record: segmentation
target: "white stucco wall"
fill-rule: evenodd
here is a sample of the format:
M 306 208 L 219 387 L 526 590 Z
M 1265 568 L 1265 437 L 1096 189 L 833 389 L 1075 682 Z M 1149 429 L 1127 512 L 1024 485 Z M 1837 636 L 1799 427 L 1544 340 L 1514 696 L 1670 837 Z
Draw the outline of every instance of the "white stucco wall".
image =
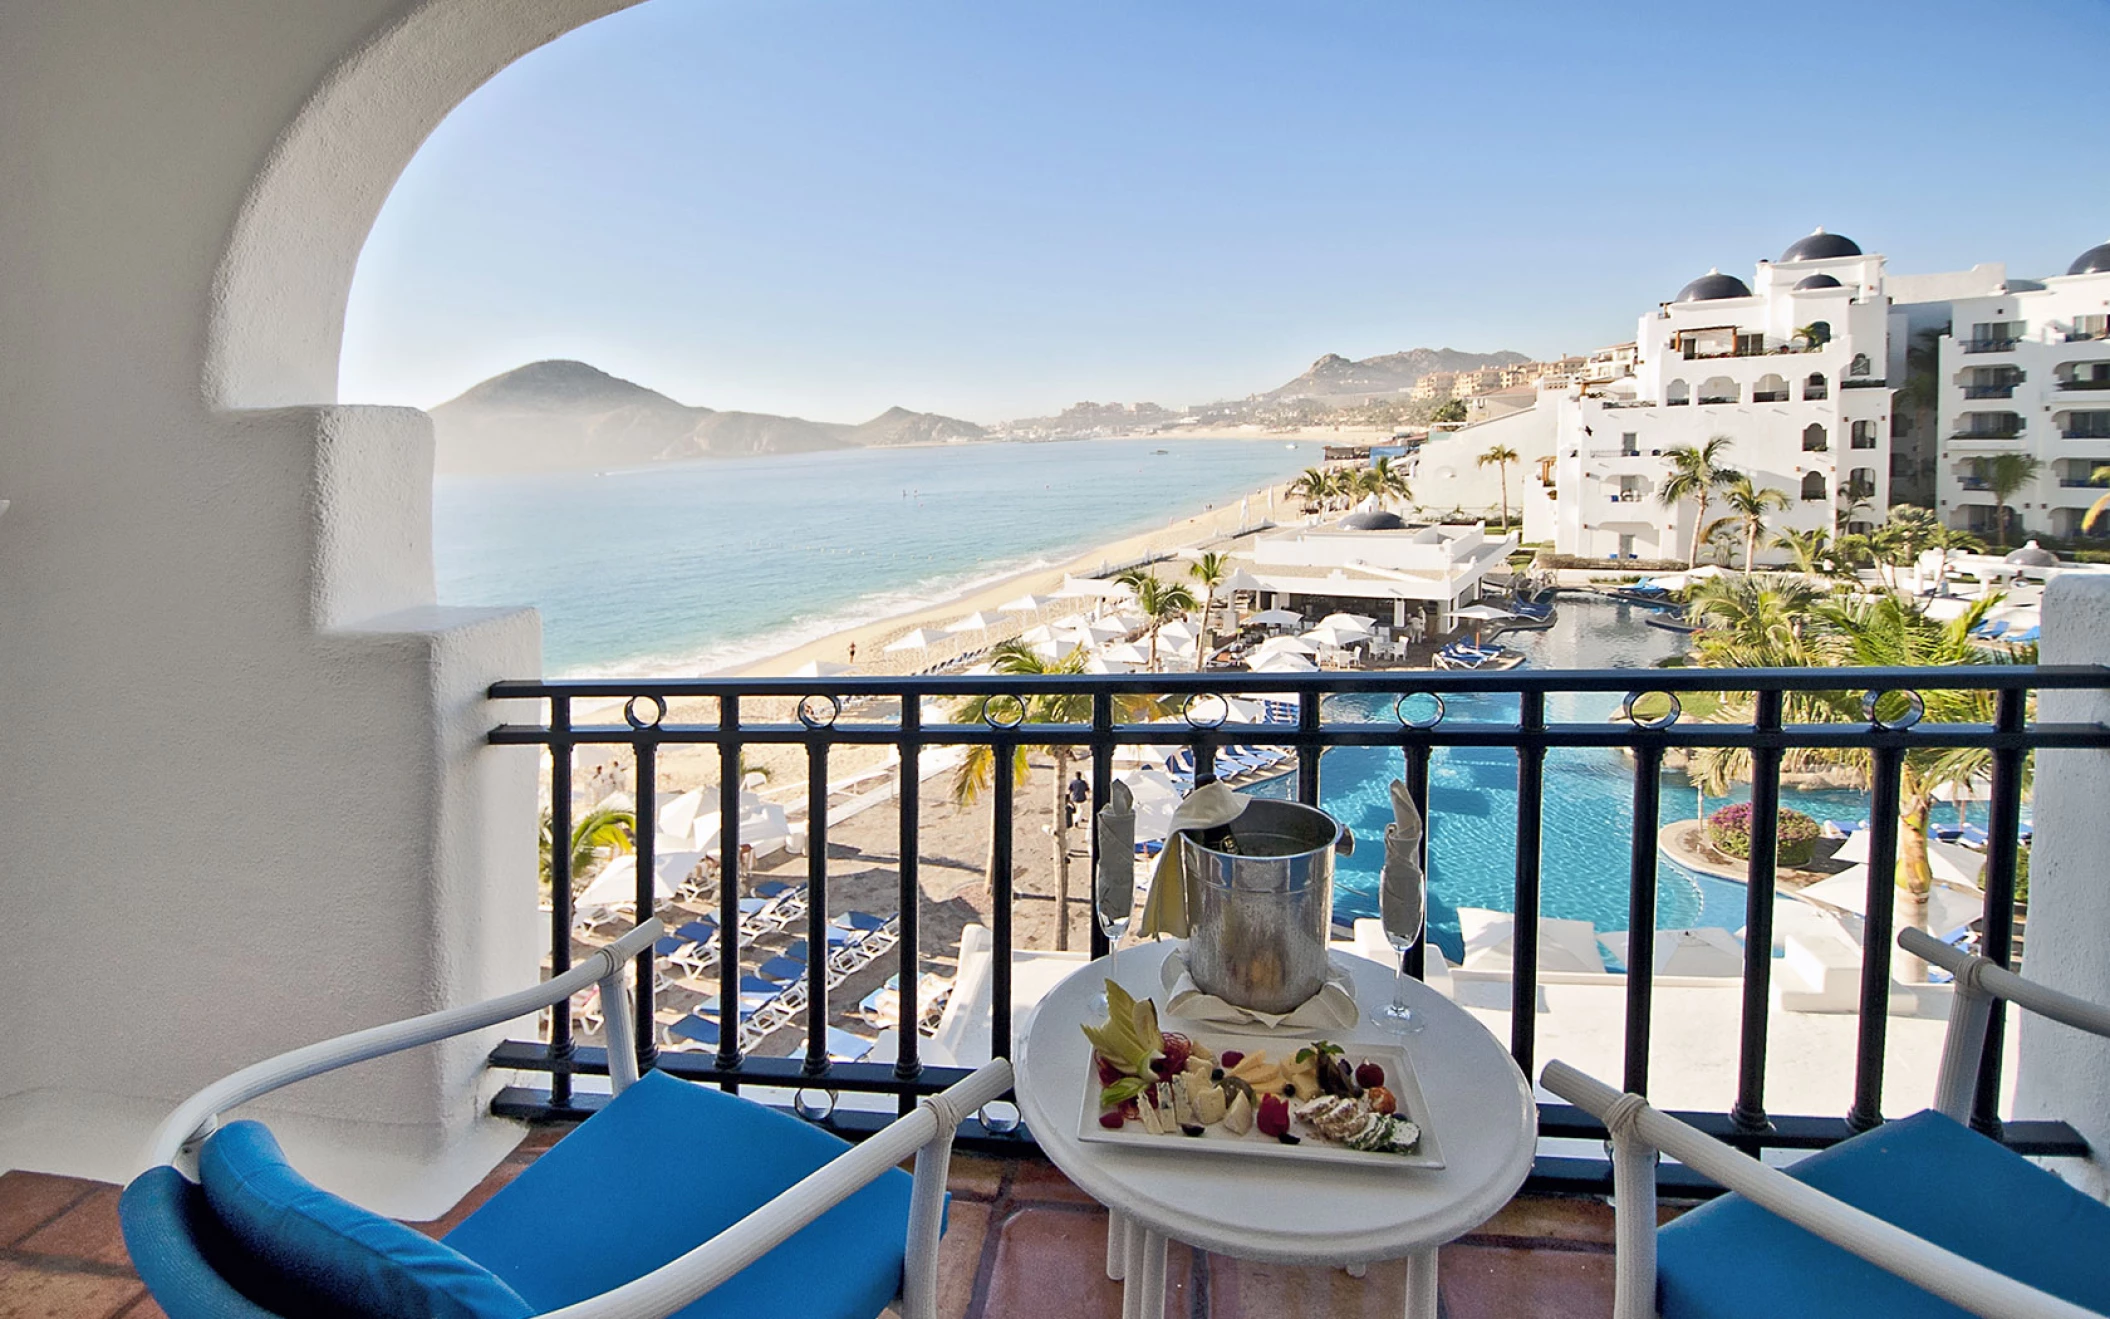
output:
M 2033 805 L 2035 826 L 2024 973 L 2033 979 L 2102 1004 L 2110 1002 L 2110 885 L 2106 885 L 2103 858 L 2110 853 L 2110 827 L 2103 806 L 2110 801 L 2110 750 L 2048 750 L 2037 753 Z M 2110 1042 L 2027 1016 L 2012 1037 L 2017 1049 L 2016 1115 L 2070 1121 L 2096 1152 L 2077 1178 L 2099 1197 L 2110 1198 Z M 2041 657 L 2045 664 L 2110 664 L 2110 578 L 2069 573 L 2051 580 L 2044 599 Z M 2044 722 L 2110 722 L 2110 692 L 2043 692 L 2037 717 Z
M 462 96 L 524 51 L 627 0 L 347 0 L 292 6 L 273 0 L 78 0 L 0 10 L 0 271 L 0 496 L 14 501 L 0 534 L 0 1018 L 11 1066 L 0 1080 L 0 1165 L 121 1179 L 135 1172 L 148 1129 L 195 1086 L 277 1049 L 532 982 L 543 937 L 534 925 L 534 759 L 481 742 L 497 714 L 482 693 L 492 679 L 539 673 L 539 630 L 532 614 L 437 609 L 430 570 L 430 423 L 415 411 L 334 407 L 338 332 L 357 252 L 377 208 L 418 142 Z M 482 1115 L 481 1040 L 302 1086 L 269 1105 L 294 1157 L 325 1183 L 394 1214 L 426 1214 L 455 1198 L 518 1134 Z

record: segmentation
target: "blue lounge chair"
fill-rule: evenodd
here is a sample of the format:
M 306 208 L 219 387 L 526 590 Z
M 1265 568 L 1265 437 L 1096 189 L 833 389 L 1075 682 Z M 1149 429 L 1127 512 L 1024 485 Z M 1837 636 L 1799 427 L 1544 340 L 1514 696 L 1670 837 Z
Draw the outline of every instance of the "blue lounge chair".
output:
M 808 972 L 808 962 L 780 955 L 766 960 L 756 968 L 755 974 L 763 979 L 780 985 L 791 983 L 800 979 Z
M 2035 625 L 2017 632 L 2012 632 L 2002 639 L 2012 644 L 2024 644 L 2037 642 L 2041 634 L 2041 626 Z
M 1769 1167 L 1559 1062 L 1547 1065 L 1541 1084 L 1606 1123 L 1611 1130 L 1617 1203 L 1615 1315 L 1713 1319 L 1886 1319 L 1938 1315 L 2032 1316 L 2110 1314 L 2110 1271 L 2100 1263 L 2110 1236 L 2110 1208 L 1967 1125 L 1992 1005 L 2002 999 L 2089 1033 L 2110 1038 L 2110 1009 L 2032 983 L 1912 928 L 1897 937 L 1901 947 L 1952 974 L 1956 988 L 1933 1109 L 1887 1123 L 1783 1169 Z M 1699 1169 L 1731 1193 L 1658 1228 L 1655 1169 L 1659 1153 Z
M 691 1013 L 667 1028 L 671 1036 L 710 1048 L 717 1048 L 721 1037 L 717 1020 L 699 1010 Z
M 1983 827 L 1972 824 L 1965 824 L 1957 831 L 1959 840 L 1967 846 L 1984 849 L 1989 843 L 1989 836 Z
M 650 920 L 567 973 L 497 1000 L 374 1028 L 259 1063 L 209 1086 L 178 1107 L 154 1138 L 149 1169 L 124 1189 L 119 1214 L 130 1259 L 168 1319 L 280 1319 L 324 1313 L 531 1316 L 579 1305 L 579 1313 L 693 1319 L 787 1312 L 875 1316 L 901 1293 L 904 1313 L 931 1313 L 953 1125 L 1012 1085 L 1009 1063 L 999 1059 L 854 1149 L 830 1132 L 741 1098 L 655 1072 L 640 1077 L 630 1049 L 610 1050 L 612 1099 L 438 1241 L 313 1187 L 287 1163 L 267 1127 L 252 1121 L 222 1122 L 223 1112 L 308 1076 L 508 1022 L 598 984 L 607 1007 L 609 1039 L 628 1039 L 627 968 L 664 930 Z M 715 1024 L 694 1015 L 675 1025 L 682 1037 L 715 1044 Z M 188 1149 L 197 1150 L 198 1181 L 174 1166 Z M 894 1165 L 915 1154 L 914 1180 Z
M 1988 639 L 1996 639 L 2002 636 L 2009 628 L 2008 620 L 1992 620 L 1982 623 L 1971 630 L 1970 636 Z
M 781 881 L 760 881 L 752 886 L 752 891 L 755 896 L 766 899 L 775 898 L 794 890 L 794 885 Z
M 827 1054 L 833 1060 L 858 1062 L 872 1051 L 876 1041 L 830 1025 L 826 1030 Z
M 1964 833 L 1963 826 L 1935 824 L 1930 827 L 1931 834 L 1940 841 L 1956 842 Z

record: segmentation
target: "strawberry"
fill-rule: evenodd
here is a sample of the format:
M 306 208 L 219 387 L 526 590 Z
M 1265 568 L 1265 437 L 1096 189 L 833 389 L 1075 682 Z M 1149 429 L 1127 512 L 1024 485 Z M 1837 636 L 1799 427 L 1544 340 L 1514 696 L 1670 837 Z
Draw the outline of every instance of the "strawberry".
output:
M 1365 1061 L 1356 1068 L 1354 1075 L 1357 1086 L 1367 1089 L 1385 1085 L 1385 1073 L 1380 1065 L 1370 1061 Z
M 1262 1134 L 1273 1137 L 1280 1137 L 1288 1134 L 1290 1125 L 1290 1113 L 1287 1101 L 1277 1095 L 1267 1095 L 1262 1097 L 1256 1116 L 1256 1127 Z
M 1220 1054 L 1218 1060 L 1221 1067 L 1227 1070 L 1234 1068 L 1242 1062 L 1245 1056 L 1240 1050 L 1228 1050 Z
M 1121 1108 L 1117 1107 L 1100 1115 L 1099 1122 L 1102 1127 L 1111 1130 L 1120 1130 L 1127 1120 Z

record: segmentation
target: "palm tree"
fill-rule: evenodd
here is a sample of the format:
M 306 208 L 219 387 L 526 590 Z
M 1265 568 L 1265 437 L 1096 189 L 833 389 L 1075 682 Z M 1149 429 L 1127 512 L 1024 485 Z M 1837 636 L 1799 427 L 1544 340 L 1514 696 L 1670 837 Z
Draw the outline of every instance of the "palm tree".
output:
M 1303 500 L 1308 507 L 1315 506 L 1322 511 L 1337 489 L 1337 483 L 1333 474 L 1322 467 L 1305 468 L 1290 484 L 1288 493 Z
M 1158 672 L 1158 635 L 1161 627 L 1198 607 L 1192 591 L 1183 583 L 1159 578 L 1146 567 L 1123 572 L 1115 579 L 1134 591 L 1134 604 L 1149 622 L 1149 669 Z
M 1190 567 L 1188 575 L 1204 588 L 1204 597 L 1200 612 L 1200 631 L 1195 669 L 1198 673 L 1205 667 L 1210 648 L 1209 621 L 1216 593 L 1231 574 L 1230 556 L 1226 553 L 1212 551 L 1203 553 Z
M 1066 790 L 1076 749 L 1068 744 L 1044 747 L 1054 760 L 1052 836 L 1058 910 L 1055 939 L 1058 952 L 1068 948 L 1067 906 L 1070 899 L 1070 850 Z M 1084 673 L 1086 654 L 1082 648 L 1071 649 L 1059 659 L 1049 660 L 1015 638 L 998 644 L 991 652 L 989 662 L 993 672 L 1012 675 L 1058 676 Z M 1088 723 L 1092 717 L 1092 696 L 1087 693 L 1043 693 L 1024 699 L 1023 724 Z M 952 781 L 952 800 L 960 807 L 970 806 L 994 784 L 994 748 L 985 743 L 970 746 Z M 1007 696 L 965 698 L 954 708 L 954 718 L 965 724 L 980 723 L 992 703 L 1001 703 L 1000 715 L 1007 722 L 1015 711 Z M 1119 718 L 1126 720 L 1152 717 L 1161 711 L 1162 702 L 1152 697 L 1116 697 Z M 1029 747 L 1022 743 L 1013 749 L 1013 781 L 1023 784 L 1030 776 Z M 996 829 L 1008 827 L 1010 821 L 995 821 L 984 873 L 994 889 Z
M 1784 510 L 1790 506 L 1789 496 L 1783 491 L 1773 487 L 1757 488 L 1749 476 L 1739 475 L 1727 486 L 1722 501 L 1742 524 L 1745 533 L 1744 570 L 1747 574 L 1753 570 L 1758 537 L 1764 526 L 1766 514 L 1771 511 Z
M 571 832 L 569 874 L 576 887 L 602 859 L 632 852 L 637 821 L 632 811 L 604 808 L 591 811 L 575 820 Z M 551 812 L 541 813 L 538 851 L 540 881 L 546 890 L 551 881 L 553 844 Z
M 1376 496 L 1382 504 L 1396 498 L 1402 502 L 1412 501 L 1412 493 L 1407 478 L 1389 456 L 1380 456 L 1361 475 L 1361 487 L 1366 493 Z
M 1673 468 L 1661 485 L 1658 498 L 1665 507 L 1675 507 L 1689 497 L 1698 505 L 1688 563 L 1688 567 L 1697 567 L 1707 510 L 1715 490 L 1729 485 L 1739 474 L 1722 464 L 1723 454 L 1733 441 L 1730 436 L 1716 435 L 1699 447 L 1681 446 L 1670 449 L 1666 455 Z
M 1696 582 L 1690 589 L 1686 612 L 1702 629 L 1694 638 L 1694 651 L 1705 667 L 1808 667 L 1820 659 L 1805 636 L 1805 624 L 1820 593 L 1804 576 L 1776 573 L 1722 575 Z
M 2083 532 L 2088 532 L 2105 512 L 2110 510 L 2110 493 L 2097 498 L 2085 513 L 2080 525 Z M 2110 484 L 2110 465 L 2099 465 L 2094 468 L 2090 476 L 2091 483 L 2099 485 Z
M 1819 322 L 1799 327 L 1794 332 L 1796 338 L 1804 343 L 1809 351 L 1819 350 L 1829 341 L 1830 333 L 1828 324 Z
M 1703 552 L 1718 565 L 1726 566 L 1733 556 L 1737 544 L 1738 520 L 1733 516 L 1725 516 L 1708 521 L 1701 536 L 1704 543 Z
M 1516 450 L 1508 446 L 1497 444 L 1480 454 L 1476 460 L 1478 467 L 1493 465 L 1498 466 L 1504 533 L 1509 529 L 1509 508 L 1507 500 L 1506 471 L 1509 464 L 1518 461 L 1519 456 Z
M 1992 536 L 1995 543 L 2004 546 L 2009 543 L 2007 532 L 2007 505 L 2012 496 L 2036 481 L 2044 465 L 2043 460 L 2023 453 L 2004 453 L 1976 459 L 1973 465 L 1974 474 L 1995 497 L 1995 510 Z
M 1808 576 L 1820 576 L 1825 574 L 1831 566 L 1831 556 L 1827 553 L 1831 535 L 1822 527 L 1806 530 L 1787 529 L 1775 535 L 1770 542 L 1771 547 L 1787 551 L 1795 570 Z

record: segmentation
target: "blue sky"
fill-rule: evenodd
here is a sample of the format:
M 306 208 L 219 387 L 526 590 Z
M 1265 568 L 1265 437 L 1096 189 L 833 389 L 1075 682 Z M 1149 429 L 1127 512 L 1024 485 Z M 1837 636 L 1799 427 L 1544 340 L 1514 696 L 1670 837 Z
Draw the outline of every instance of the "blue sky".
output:
M 1423 345 L 1552 355 L 1631 338 L 1636 317 L 1711 265 L 1740 275 L 1819 223 L 1917 273 L 2003 259 L 2015 275 L 2059 273 L 2077 252 L 2110 236 L 2110 178 L 2093 147 L 2110 9 L 2099 2 L 1718 5 L 1034 0 L 652 0 L 561 39 L 503 72 L 446 120 L 405 172 L 365 248 L 347 322 L 342 397 L 431 406 L 486 376 L 539 357 L 578 357 L 692 403 L 858 421 L 896 403 L 985 421 L 1050 411 L 1080 399 L 1190 403 L 1273 388 L 1328 351 L 1359 357 Z

